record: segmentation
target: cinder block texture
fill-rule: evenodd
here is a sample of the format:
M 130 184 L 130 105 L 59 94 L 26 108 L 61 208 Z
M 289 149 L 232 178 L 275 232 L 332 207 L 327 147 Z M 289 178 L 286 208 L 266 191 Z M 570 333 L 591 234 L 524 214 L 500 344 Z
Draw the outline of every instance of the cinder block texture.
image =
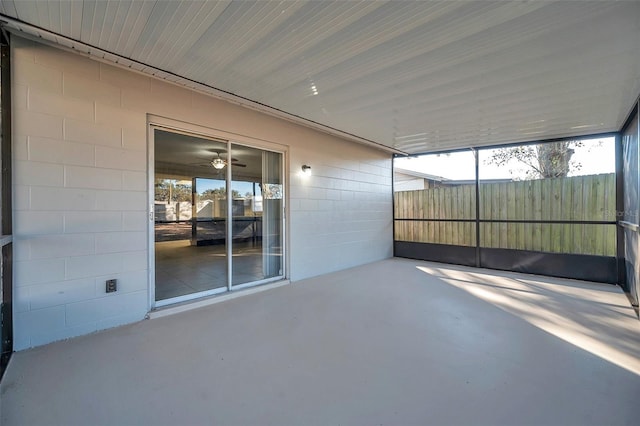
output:
M 391 155 L 216 99 L 169 83 L 14 36 L 12 45 L 14 102 L 13 107 L 14 152 L 15 284 L 15 346 L 18 350 L 142 319 L 149 310 L 148 256 L 149 252 L 147 207 L 148 193 L 148 115 L 153 114 L 279 146 L 287 153 L 287 186 L 289 279 L 296 280 L 391 257 L 392 249 Z M 113 277 L 119 280 L 118 292 L 106 294 L 103 282 Z M 312 165 L 313 175 L 307 178 L 300 175 L 301 164 Z

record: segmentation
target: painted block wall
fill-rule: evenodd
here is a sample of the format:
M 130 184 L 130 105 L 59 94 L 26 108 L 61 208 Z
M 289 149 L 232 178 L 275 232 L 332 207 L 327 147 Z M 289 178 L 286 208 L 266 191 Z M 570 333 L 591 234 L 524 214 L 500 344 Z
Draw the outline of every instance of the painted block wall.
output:
M 387 153 L 347 141 L 149 77 L 14 36 L 12 50 L 14 157 L 14 347 L 18 350 L 143 319 L 148 311 L 147 168 L 147 113 L 288 146 L 289 182 L 289 278 L 293 281 L 390 257 L 392 253 L 391 157 Z M 118 278 L 119 292 L 106 294 L 103 282 L 108 278 Z M 302 164 L 312 165 L 313 176 L 303 178 L 299 172 Z

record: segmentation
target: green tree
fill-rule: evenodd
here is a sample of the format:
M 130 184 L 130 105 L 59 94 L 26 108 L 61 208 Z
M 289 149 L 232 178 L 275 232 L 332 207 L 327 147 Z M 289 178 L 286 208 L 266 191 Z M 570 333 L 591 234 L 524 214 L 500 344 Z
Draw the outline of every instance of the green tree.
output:
M 192 194 L 191 185 L 175 184 L 173 197 L 174 201 L 181 202 L 192 202 Z
M 173 202 L 191 202 L 191 185 L 179 184 L 175 179 L 161 179 L 155 181 L 155 193 L 154 197 L 155 201 L 166 202 L 172 203 Z
M 200 200 L 222 200 L 226 199 L 226 192 L 225 188 L 219 187 L 221 188 L 208 189 L 200 193 Z M 232 190 L 232 198 L 240 198 L 241 194 L 236 190 Z
M 154 200 L 160 202 L 165 202 L 169 201 L 170 195 L 170 185 L 168 180 L 164 179 L 162 180 L 156 180 L 155 185 L 155 189 L 154 194 L 155 192 Z

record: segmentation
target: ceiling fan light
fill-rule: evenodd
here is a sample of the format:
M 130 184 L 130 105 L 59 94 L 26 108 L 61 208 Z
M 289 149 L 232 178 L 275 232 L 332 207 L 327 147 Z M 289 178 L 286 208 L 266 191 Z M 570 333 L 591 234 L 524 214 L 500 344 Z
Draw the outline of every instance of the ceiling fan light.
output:
M 224 160 L 220 158 L 216 158 L 211 161 L 211 165 L 216 169 L 220 170 L 224 168 L 226 164 Z

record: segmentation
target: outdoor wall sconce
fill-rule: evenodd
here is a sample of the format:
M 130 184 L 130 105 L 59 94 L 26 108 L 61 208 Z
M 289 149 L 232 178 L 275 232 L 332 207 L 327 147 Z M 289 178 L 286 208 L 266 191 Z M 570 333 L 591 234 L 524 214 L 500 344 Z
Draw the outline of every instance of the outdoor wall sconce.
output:
M 304 175 L 310 176 L 311 174 L 311 166 L 306 165 L 302 165 L 302 171 Z

